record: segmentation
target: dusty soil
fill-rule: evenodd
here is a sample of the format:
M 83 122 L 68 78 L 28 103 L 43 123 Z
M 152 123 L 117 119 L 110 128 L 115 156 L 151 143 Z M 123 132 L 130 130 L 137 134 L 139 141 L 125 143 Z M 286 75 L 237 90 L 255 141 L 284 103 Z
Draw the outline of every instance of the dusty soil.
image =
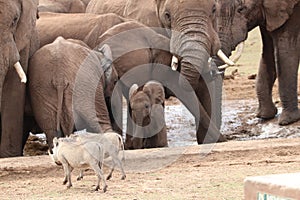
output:
M 300 139 L 273 139 L 242 141 L 233 141 L 217 144 L 204 155 L 200 154 L 199 146 L 192 146 L 194 150 L 175 148 L 164 149 L 167 155 L 151 150 L 131 151 L 140 158 L 133 156 L 130 152 L 126 152 L 125 168 L 127 173 L 127 179 L 121 182 L 119 170 L 114 175 L 112 180 L 107 181 L 108 189 L 106 193 L 93 191 L 96 181 L 94 173 L 90 170 L 85 173 L 85 178 L 81 182 L 76 181 L 77 169 L 73 173 L 73 187 L 69 189 L 62 185 L 63 173 L 62 168 L 53 164 L 48 156 L 41 156 L 17 158 L 0 159 L 0 199 L 93 199 L 97 198 L 106 199 L 218 199 L 243 199 L 243 181 L 245 177 L 269 174 L 294 172 L 299 171 L 300 161 Z M 226 124 L 231 124 L 231 130 L 223 131 L 230 140 L 239 140 L 240 135 L 251 135 L 253 127 L 266 123 L 276 124 L 276 119 L 270 122 L 255 121 L 255 123 L 246 123 L 249 117 L 256 118 L 252 115 L 257 105 L 254 90 L 255 80 L 250 80 L 245 76 L 234 76 L 236 78 L 224 81 L 224 96 L 225 103 L 232 104 L 229 108 L 235 108 L 243 111 L 235 113 L 235 117 L 244 120 L 244 123 L 238 124 L 226 120 Z M 148 151 L 154 151 L 153 157 L 146 156 Z M 299 131 L 299 123 L 290 126 Z M 173 99 L 167 104 L 174 104 L 179 103 Z M 104 167 L 104 173 L 108 174 L 108 168 Z M 31 143 L 37 140 L 32 138 Z M 164 168 L 159 165 L 166 165 Z
M 163 157 L 161 152 L 152 152 L 155 156 L 151 157 L 147 154 L 153 150 L 138 150 L 132 153 L 126 151 L 126 156 L 125 169 L 127 173 L 127 180 L 120 180 L 120 173 L 117 171 L 111 180 L 107 181 L 108 186 L 108 190 L 105 194 L 101 191 L 94 192 L 96 177 L 92 171 L 87 171 L 83 180 L 76 182 L 76 176 L 79 170 L 73 170 L 73 187 L 69 189 L 62 185 L 63 176 L 63 172 L 62 168 L 53 164 L 48 156 L 39 156 L 18 158 L 0 159 L 0 187 L 1 191 L 0 195 L 0 199 L 120 199 L 190 199 L 214 199 L 218 200 L 223 199 L 238 200 L 243 199 L 243 180 L 248 176 L 255 176 L 267 174 L 284 173 L 299 171 L 300 157 L 300 139 L 273 139 L 271 140 L 247 141 L 234 141 L 216 144 L 213 149 L 204 156 L 199 153 L 202 147 L 196 146 L 192 146 L 179 152 L 177 148 L 164 149 L 165 155 Z M 167 166 L 162 168 L 156 167 L 172 156 L 174 158 L 166 162 Z M 106 175 L 109 169 L 105 167 L 104 171 Z M 147 170 L 139 170 L 142 168 Z

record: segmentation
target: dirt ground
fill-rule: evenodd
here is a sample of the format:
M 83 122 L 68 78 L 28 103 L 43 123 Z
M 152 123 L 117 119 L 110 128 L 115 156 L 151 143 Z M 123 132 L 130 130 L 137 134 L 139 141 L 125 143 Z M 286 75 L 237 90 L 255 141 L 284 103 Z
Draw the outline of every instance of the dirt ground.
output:
M 121 182 L 119 170 L 116 172 L 111 180 L 107 181 L 108 189 L 106 193 L 93 191 L 96 181 L 93 171 L 89 170 L 82 181 L 76 181 L 77 169 L 73 173 L 73 187 L 69 189 L 62 185 L 63 175 L 62 168 L 53 164 L 48 156 L 41 156 L 5 159 L 0 159 L 0 199 L 105 199 L 137 199 L 217 199 L 243 199 L 243 180 L 248 176 L 256 176 L 268 174 L 295 172 L 300 171 L 300 138 L 292 139 L 274 139 L 242 141 L 231 141 L 224 143 L 216 144 L 213 149 L 209 151 L 207 155 L 201 156 L 197 150 L 191 153 L 185 151 L 177 152 L 178 148 L 164 149 L 169 153 L 174 152 L 175 158 L 167 162 L 166 157 L 155 158 L 162 153 L 155 153 L 154 157 L 143 156 L 147 150 L 133 151 L 142 158 L 134 160 L 134 156 L 125 156 L 130 159 L 124 163 L 127 174 L 127 179 Z M 255 81 L 247 78 L 238 76 L 234 79 L 226 80 L 224 84 L 226 99 L 232 101 L 242 99 L 255 101 L 254 85 Z M 236 125 L 236 135 L 249 128 L 242 125 Z M 139 171 L 147 165 L 151 165 L 153 170 Z M 158 167 L 165 159 L 167 163 L 165 167 Z M 299 130 L 299 123 L 291 125 Z M 107 173 L 109 168 L 105 167 L 103 172 Z M 237 139 L 231 135 L 228 139 Z M 247 112 L 244 112 L 244 117 L 247 117 Z M 228 96 L 229 93 L 237 95 Z M 243 134 L 248 134 L 246 130 Z

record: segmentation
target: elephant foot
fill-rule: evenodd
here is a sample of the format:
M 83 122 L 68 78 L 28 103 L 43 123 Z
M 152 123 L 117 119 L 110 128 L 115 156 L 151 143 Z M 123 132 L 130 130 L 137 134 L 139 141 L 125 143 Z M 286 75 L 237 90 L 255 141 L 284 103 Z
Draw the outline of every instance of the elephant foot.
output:
M 273 119 L 276 115 L 278 111 L 274 104 L 272 102 L 272 105 L 266 106 L 259 106 L 259 107 L 256 112 L 256 117 L 263 119 Z
M 279 125 L 288 125 L 297 121 L 300 119 L 300 112 L 298 108 L 297 109 L 297 110 L 290 112 L 292 111 L 287 111 L 283 110 L 279 118 L 279 122 L 278 120 Z
M 221 134 L 220 135 L 220 136 L 217 142 L 227 142 L 227 140 L 225 136 Z

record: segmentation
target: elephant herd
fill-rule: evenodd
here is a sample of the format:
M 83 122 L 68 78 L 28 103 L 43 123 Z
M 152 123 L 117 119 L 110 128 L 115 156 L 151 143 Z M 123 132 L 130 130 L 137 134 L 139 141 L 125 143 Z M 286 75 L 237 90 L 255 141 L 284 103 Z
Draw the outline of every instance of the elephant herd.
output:
M 297 78 L 300 56 L 300 0 L 183 0 L 177 1 L 167 0 L 6 0 L 0 0 L 0 82 L 1 112 L 0 157 L 21 156 L 29 132 L 41 131 L 45 132 L 50 146 L 53 138 L 69 135 L 75 130 L 86 129 L 90 132 L 105 132 L 113 130 L 121 132 L 122 122 L 122 95 L 128 100 L 128 116 L 125 146 L 129 149 L 167 146 L 167 136 L 164 118 L 164 99 L 172 95 L 176 96 L 195 117 L 198 144 L 226 141 L 220 132 L 222 103 L 222 84 L 225 65 L 234 65 L 228 58 L 239 43 L 247 39 L 247 33 L 256 27 L 260 28 L 263 46 L 256 83 L 258 102 L 257 117 L 265 119 L 274 118 L 278 112 L 272 98 L 272 90 L 275 81 L 278 77 L 280 99 L 283 108 L 278 120 L 279 125 L 288 125 L 300 119 L 300 112 L 298 108 Z M 177 65 L 174 69 L 170 67 L 176 59 Z

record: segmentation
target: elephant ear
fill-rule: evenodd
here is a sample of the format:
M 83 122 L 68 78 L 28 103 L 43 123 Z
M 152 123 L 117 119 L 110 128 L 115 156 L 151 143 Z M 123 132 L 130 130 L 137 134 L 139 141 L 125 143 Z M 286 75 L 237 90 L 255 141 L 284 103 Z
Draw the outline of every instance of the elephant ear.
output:
M 15 39 L 18 50 L 20 51 L 24 49 L 28 46 L 28 47 L 37 48 L 37 45 L 31 44 L 31 43 L 35 42 L 33 36 L 34 35 L 35 37 L 37 33 L 35 27 L 38 14 L 38 0 L 21 0 L 22 6 L 21 4 L 22 9 L 20 19 L 19 19 L 15 35 Z M 31 52 L 33 52 L 32 49 Z
M 98 51 L 102 53 L 104 57 L 105 58 L 101 59 L 101 65 L 102 65 L 105 76 L 105 80 L 108 82 L 109 82 L 113 71 L 112 60 L 112 52 L 110 46 L 106 44 L 103 45 L 103 46 L 98 49 Z
M 163 16 L 162 10 L 163 10 L 162 8 L 164 7 L 166 0 L 155 0 L 156 2 L 156 13 L 160 23 L 162 27 L 169 28 L 171 27 L 166 27 L 167 23 L 165 20 L 165 18 Z
M 130 101 L 134 94 L 135 95 L 137 93 L 138 89 L 138 85 L 137 84 L 133 84 L 130 89 L 129 92 L 129 99 Z
M 269 32 L 273 31 L 283 25 L 289 18 L 293 11 L 294 6 L 300 1 L 298 0 L 265 0 L 263 4 L 264 9 L 265 11 L 266 23 L 266 27 Z

